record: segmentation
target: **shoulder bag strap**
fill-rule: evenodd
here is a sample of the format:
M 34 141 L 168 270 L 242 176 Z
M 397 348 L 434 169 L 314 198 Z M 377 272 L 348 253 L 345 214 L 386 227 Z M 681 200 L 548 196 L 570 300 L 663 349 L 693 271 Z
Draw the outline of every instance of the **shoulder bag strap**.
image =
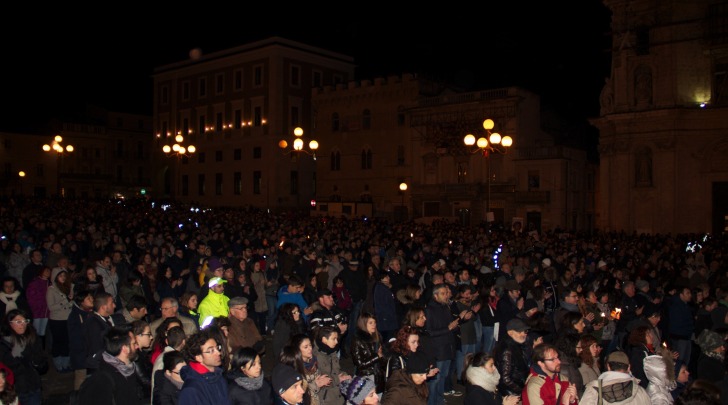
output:
M 601 405 L 603 404 L 602 391 L 602 380 L 600 379 L 598 379 L 598 400 L 597 405 Z

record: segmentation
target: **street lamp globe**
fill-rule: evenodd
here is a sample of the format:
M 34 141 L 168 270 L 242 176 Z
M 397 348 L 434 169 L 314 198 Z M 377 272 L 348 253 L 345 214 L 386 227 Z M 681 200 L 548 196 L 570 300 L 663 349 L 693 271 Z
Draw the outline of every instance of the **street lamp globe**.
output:
M 406 191 L 408 189 L 408 185 L 404 182 L 402 182 L 401 184 L 400 182 L 399 189 L 402 191 Z
M 42 147 L 43 151 L 48 152 L 51 150 L 51 146 L 47 144 L 44 144 Z
M 190 145 L 189 147 L 188 145 L 187 151 L 190 153 L 195 153 L 196 151 L 196 147 L 194 145 Z

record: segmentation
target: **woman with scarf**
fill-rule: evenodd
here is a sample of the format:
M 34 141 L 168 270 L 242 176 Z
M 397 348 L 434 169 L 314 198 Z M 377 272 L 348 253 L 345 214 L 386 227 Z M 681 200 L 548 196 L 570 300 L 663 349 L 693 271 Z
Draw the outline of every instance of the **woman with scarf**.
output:
M 28 313 L 18 309 L 13 309 L 7 313 L 2 324 L 2 339 L 0 339 L 0 361 L 6 365 L 12 370 L 15 377 L 15 388 L 19 398 L 19 403 L 26 405 L 40 405 L 42 400 L 42 386 L 41 377 L 36 368 L 44 368 L 47 363 L 46 355 L 31 323 Z
M 225 374 L 228 381 L 228 395 L 231 405 L 266 405 L 273 403 L 274 393 L 271 385 L 264 377 L 261 365 L 261 358 L 256 350 L 248 347 L 244 347 L 239 349 L 233 354 L 230 372 Z
M 320 405 L 320 391 L 325 387 L 330 386 L 333 380 L 330 376 L 324 374 L 319 370 L 317 357 L 313 354 L 313 347 L 311 341 L 307 335 L 300 334 L 291 337 L 290 347 L 294 350 L 297 364 L 296 370 L 303 376 L 307 383 L 307 389 L 310 400 L 307 405 Z
M 52 343 L 51 352 L 53 359 L 54 365 L 59 372 L 71 372 L 71 368 L 68 327 L 68 320 L 73 304 L 73 292 L 71 280 L 67 270 L 56 266 L 51 273 L 51 277 L 52 285 L 47 289 L 46 296 L 46 300 L 50 313 L 49 325 L 52 338 Z
M 493 357 L 489 353 L 480 352 L 466 355 L 464 362 L 465 370 L 464 375 L 461 377 L 466 387 L 466 393 L 463 400 L 463 404 L 502 405 L 514 405 L 518 403 L 520 399 L 518 395 L 508 395 L 504 397 L 498 393 L 496 387 L 500 379 L 500 375 L 495 365 Z
M 339 344 L 339 332 L 338 328 L 327 326 L 316 329 L 316 337 L 314 351 L 314 356 L 317 360 L 320 373 L 326 375 L 330 376 L 331 380 L 330 384 L 321 388 L 318 395 L 320 400 L 321 405 L 341 405 L 344 399 L 340 391 L 340 382 L 350 380 L 352 377 L 341 370 L 338 356 Z

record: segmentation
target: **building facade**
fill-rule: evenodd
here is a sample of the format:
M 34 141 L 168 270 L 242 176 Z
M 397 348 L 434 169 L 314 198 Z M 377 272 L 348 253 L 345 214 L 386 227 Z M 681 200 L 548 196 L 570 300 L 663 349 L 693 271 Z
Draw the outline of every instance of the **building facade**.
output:
M 213 206 L 307 209 L 316 192 L 315 156 L 304 152 L 285 152 L 278 146 L 281 139 L 292 145 L 295 127 L 302 127 L 307 140 L 317 137 L 316 114 L 311 104 L 311 88 L 347 82 L 353 78 L 355 66 L 351 57 L 285 39 L 273 37 L 265 40 L 206 55 L 192 54 L 189 60 L 157 68 L 154 75 L 154 112 L 156 168 L 154 177 L 155 195 Z M 182 136 L 180 145 L 185 148 L 185 154 L 170 153 L 166 157 L 162 147 L 173 145 L 178 135 Z M 190 153 L 190 144 L 195 147 L 194 153 Z
M 518 88 L 497 89 L 463 93 L 412 75 L 407 74 L 314 90 L 314 104 L 319 120 L 317 135 L 322 146 L 317 169 L 318 187 L 316 212 L 338 212 L 349 205 L 344 214 L 359 213 L 361 203 L 371 203 L 373 215 L 424 221 L 441 218 L 456 219 L 468 225 L 492 220 L 507 227 L 519 220 L 524 229 L 562 228 L 587 229 L 593 226 L 593 211 L 588 203 L 587 178 L 590 172 L 584 151 L 557 145 L 553 137 L 542 130 L 540 101 L 537 95 Z M 485 118 L 494 119 L 498 133 L 513 137 L 514 145 L 504 154 L 492 153 L 488 156 L 463 144 L 465 134 L 484 135 L 482 124 Z M 407 184 L 406 191 L 399 188 L 402 183 Z
M 151 118 L 143 115 L 112 112 L 90 106 L 83 117 L 71 119 L 57 120 L 51 123 L 46 133 L 0 133 L 0 158 L 3 163 L 3 170 L 0 176 L 0 192 L 5 196 L 20 195 L 42 197 L 62 196 L 70 198 L 129 198 L 141 195 L 152 186 L 151 181 L 152 166 L 151 161 Z M 52 146 L 57 135 L 61 137 L 62 154 L 54 150 L 44 151 L 43 145 Z M 20 171 L 26 175 L 18 176 Z
M 699 0 L 689 2 L 671 1 L 657 3 L 644 0 L 605 0 L 604 4 L 612 11 L 612 67 L 602 92 L 600 117 L 591 121 L 599 130 L 600 171 L 597 225 L 600 229 L 644 233 L 725 232 L 728 215 L 728 2 Z

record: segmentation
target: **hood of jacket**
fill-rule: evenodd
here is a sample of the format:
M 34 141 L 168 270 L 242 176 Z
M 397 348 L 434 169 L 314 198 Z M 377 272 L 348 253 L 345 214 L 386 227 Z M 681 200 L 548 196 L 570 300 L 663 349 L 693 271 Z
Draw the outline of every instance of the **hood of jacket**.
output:
M 598 392 L 598 380 L 602 381 L 602 396 L 605 402 L 613 404 L 633 400 L 636 396 L 638 392 L 639 380 L 626 373 L 614 371 L 608 371 L 601 374 L 597 381 L 592 381 L 586 386 L 585 390 L 594 390 Z
M 405 305 L 413 304 L 415 302 L 414 301 L 407 298 L 406 293 L 406 289 L 401 289 L 397 291 L 396 296 L 397 301 Z
M 645 357 L 643 361 L 645 374 L 650 384 L 653 384 L 657 386 L 665 386 L 671 389 L 675 387 L 674 368 L 674 363 L 672 359 L 666 360 L 667 356 L 655 355 L 650 355 Z
M 63 268 L 59 267 L 57 267 L 53 269 L 51 275 L 52 284 L 57 288 L 58 288 L 58 286 L 56 282 L 56 277 L 62 272 L 67 272 L 67 270 Z

